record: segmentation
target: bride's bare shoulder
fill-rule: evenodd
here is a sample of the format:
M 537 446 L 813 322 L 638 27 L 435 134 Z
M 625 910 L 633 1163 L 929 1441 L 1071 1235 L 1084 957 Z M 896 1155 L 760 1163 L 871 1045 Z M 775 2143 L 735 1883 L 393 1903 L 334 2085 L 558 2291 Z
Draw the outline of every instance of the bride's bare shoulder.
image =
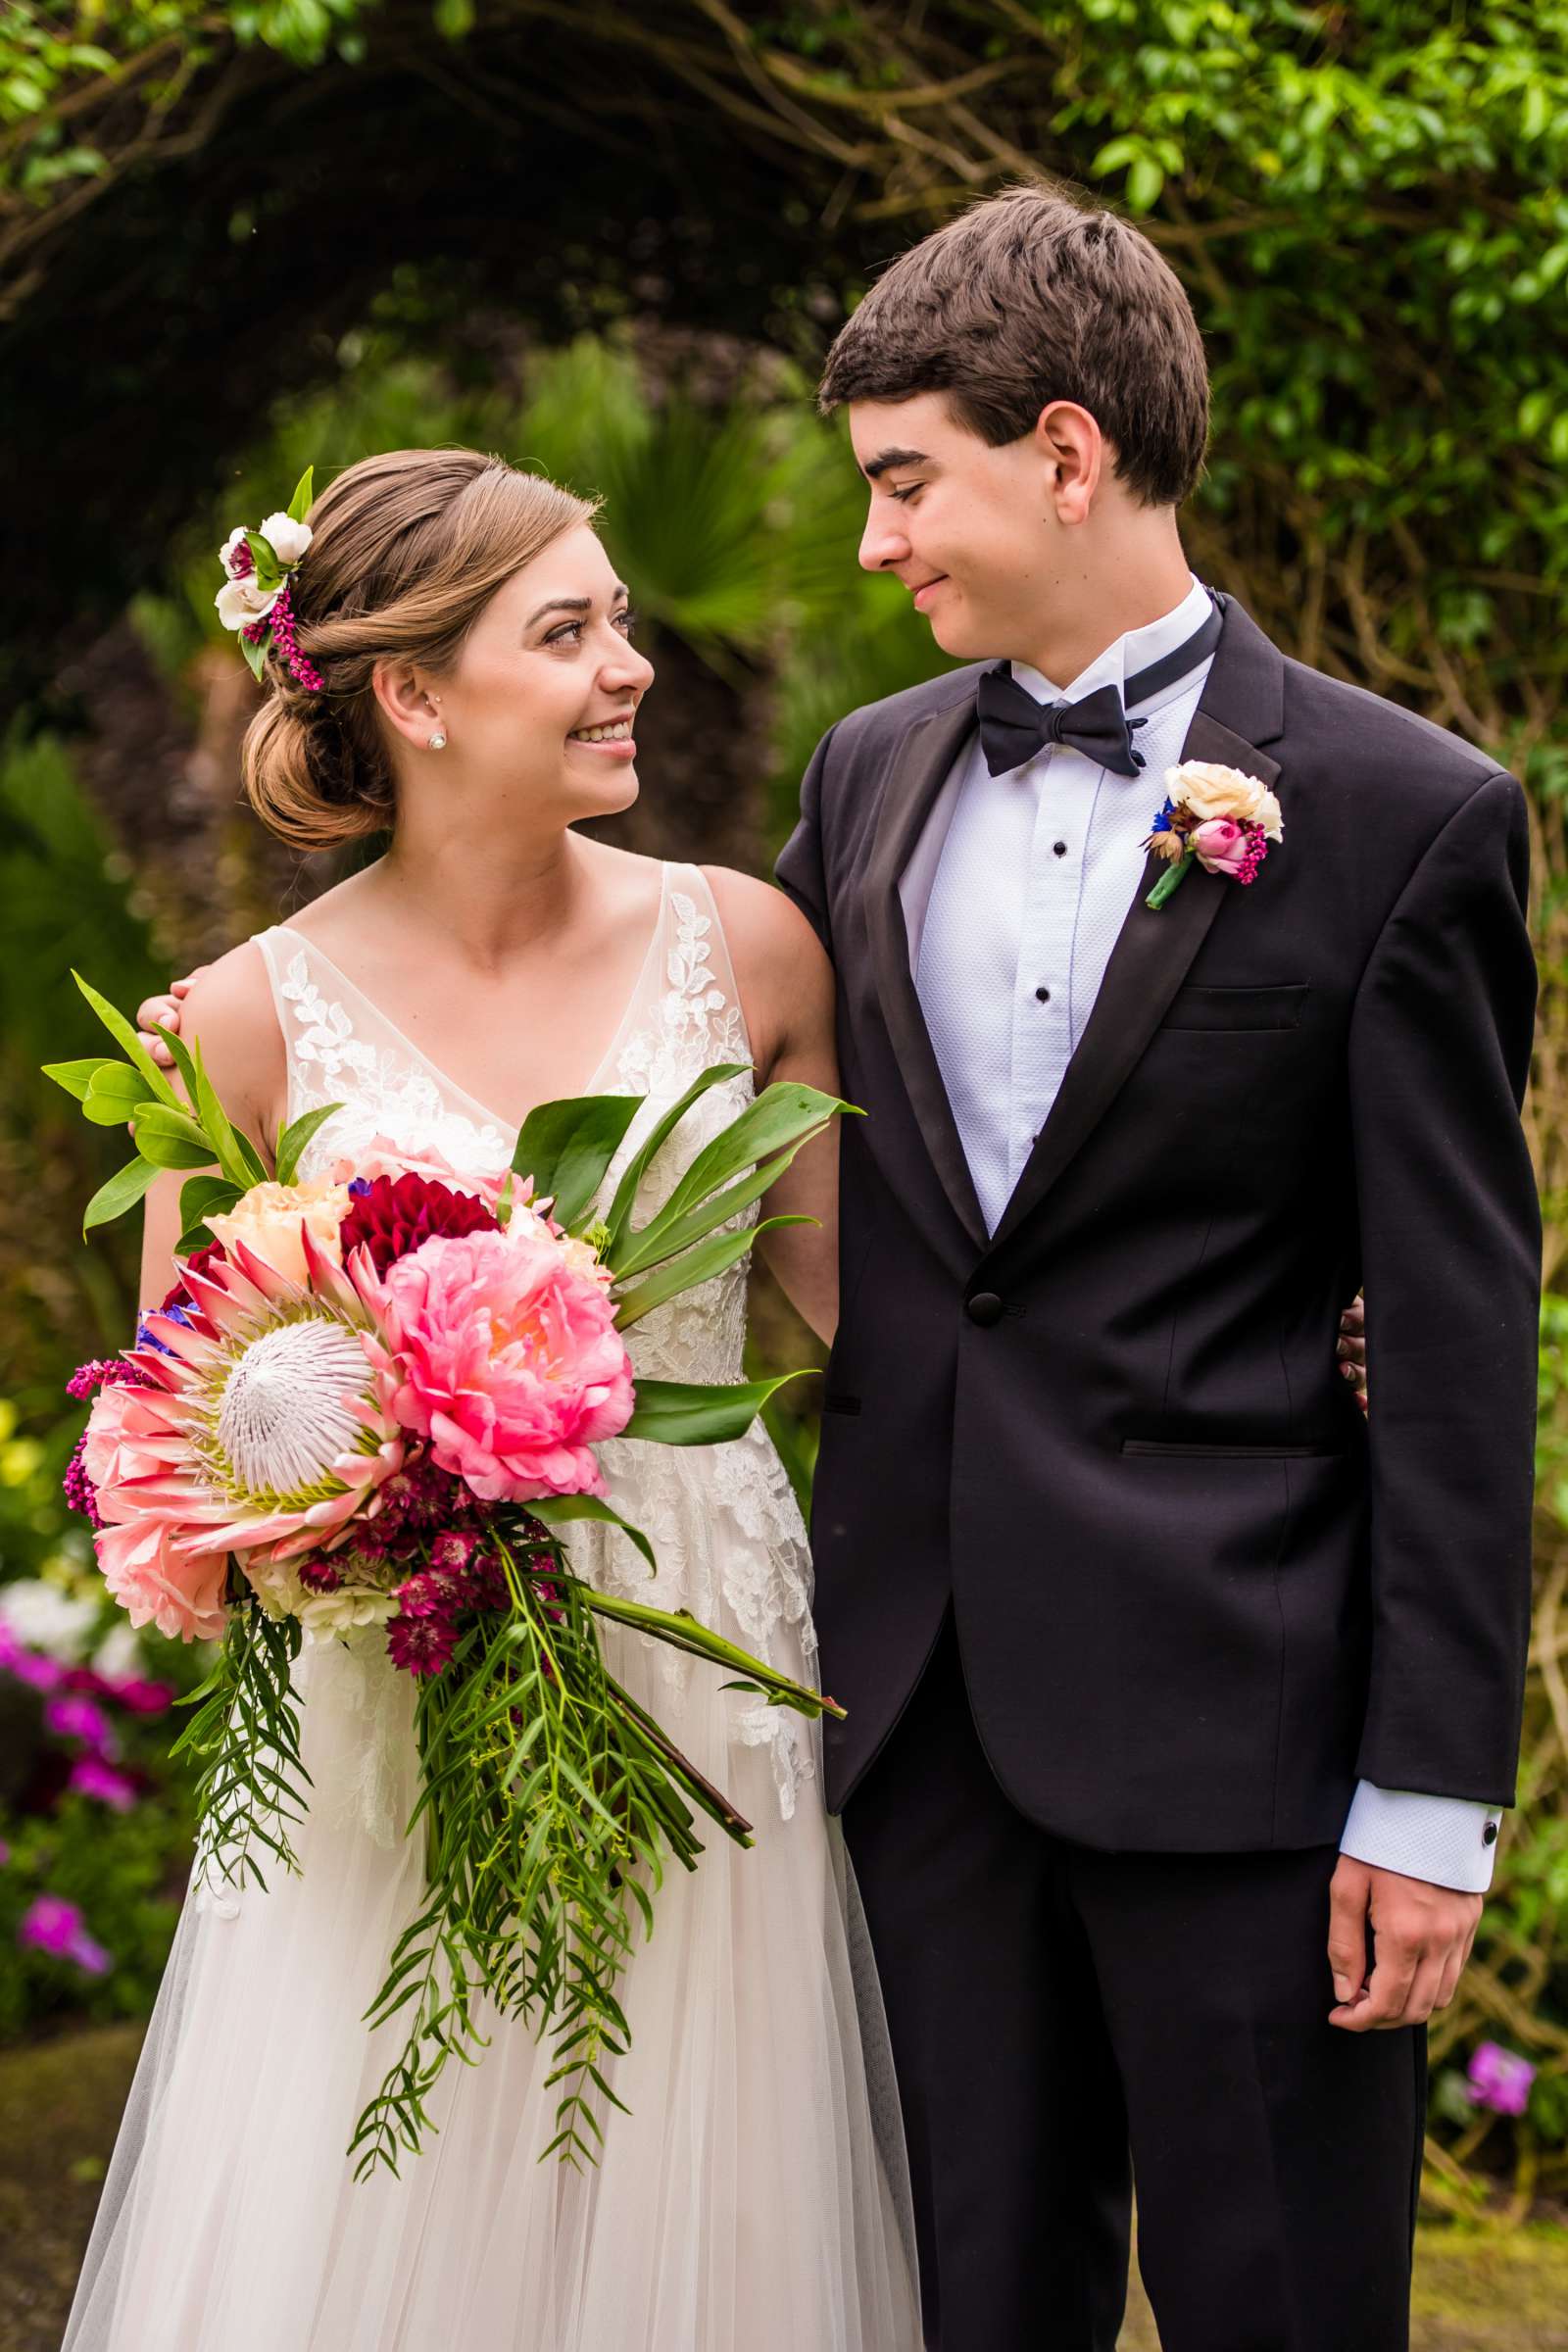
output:
M 827 968 L 827 959 L 808 922 L 787 895 L 772 884 L 737 870 L 712 865 L 700 868 L 711 890 L 739 979 L 744 963 L 764 973 L 786 970 L 801 958 L 809 972 Z
M 832 1038 L 834 984 L 831 965 L 813 930 L 794 903 L 776 886 L 733 869 L 705 866 L 701 869 L 710 888 L 729 951 L 748 1030 L 760 1067 L 769 1068 L 779 1056 L 804 1041 Z
M 286 1077 L 286 1056 L 263 952 L 255 941 L 244 942 L 202 970 L 182 1001 L 179 1029 L 187 1045 L 199 1040 L 205 1064 L 220 1097 L 232 1111 L 268 1112 L 282 1099 Z

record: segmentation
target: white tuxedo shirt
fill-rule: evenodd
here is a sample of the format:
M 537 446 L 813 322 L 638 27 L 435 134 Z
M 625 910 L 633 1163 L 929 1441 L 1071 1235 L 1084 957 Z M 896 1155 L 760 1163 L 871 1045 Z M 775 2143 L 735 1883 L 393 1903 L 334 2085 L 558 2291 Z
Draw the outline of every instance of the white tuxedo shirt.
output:
M 1071 746 L 1052 745 L 1018 768 L 993 777 L 975 736 L 942 787 L 900 883 L 912 976 L 988 1230 L 996 1230 L 1088 1020 L 1119 932 L 1145 870 L 1144 841 L 1162 800 L 1164 770 L 1178 761 L 1209 669 L 1209 661 L 1127 713 L 1145 767 L 1132 779 L 1107 770 Z M 1406 1876 L 1478 1893 L 1490 1886 L 1498 1814 L 1470 1800 L 1378 1788 L 1363 1781 L 1353 1797 L 1341 1850 Z M 1106 683 L 1116 687 L 1173 651 L 1197 631 L 1210 611 L 1207 591 L 1197 580 L 1167 614 L 1119 638 L 1064 688 L 1014 661 L 1012 677 L 1040 702 L 1077 701 Z

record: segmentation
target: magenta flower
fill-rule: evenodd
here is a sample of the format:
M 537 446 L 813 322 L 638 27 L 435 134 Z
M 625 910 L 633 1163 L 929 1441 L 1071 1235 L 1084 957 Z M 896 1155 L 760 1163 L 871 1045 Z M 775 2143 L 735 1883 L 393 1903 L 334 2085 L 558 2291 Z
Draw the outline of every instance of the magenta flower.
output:
M 47 1701 L 44 1711 L 45 1727 L 57 1737 L 79 1740 L 100 1754 L 112 1751 L 116 1744 L 114 1731 L 103 1711 L 91 1698 L 72 1695 L 57 1695 Z
M 1525 2113 L 1537 2070 L 1532 2061 L 1491 2040 L 1479 2044 L 1470 2059 L 1468 2070 L 1469 2094 L 1473 2104 L 1487 2107 L 1497 2114 L 1521 2116 Z
M 79 1759 L 73 1767 L 68 1784 L 69 1788 L 95 1799 L 122 1813 L 132 1811 L 137 1801 L 137 1792 L 133 1783 L 98 1756 L 87 1756 Z
M 404 1617 L 420 1620 L 437 1619 L 450 1623 L 464 1606 L 466 1592 L 463 1581 L 445 1573 L 431 1570 L 421 1572 L 410 1578 L 395 1589 L 395 1596 Z
M 128 1677 L 107 1682 L 106 1687 L 111 1695 L 130 1712 L 147 1715 L 165 1712 L 171 1706 L 174 1693 L 172 1687 L 138 1677 Z
M 0 1620 L 0 1670 L 10 1673 L 15 1679 L 40 1690 L 49 1691 L 59 1690 L 66 1677 L 67 1670 L 51 1657 L 26 1649 L 4 1622 Z
M 478 1548 L 480 1539 L 474 1534 L 450 1530 L 437 1535 L 431 1546 L 431 1566 L 435 1571 L 450 1576 L 460 1576 L 469 1567 Z
M 418 1677 L 439 1674 L 450 1661 L 457 1640 L 456 1629 L 448 1619 L 431 1615 L 414 1617 L 401 1615 L 390 1620 L 387 1627 L 387 1649 L 395 1667 Z
M 18 1944 L 72 1962 L 89 1975 L 104 1975 L 112 1964 L 111 1955 L 87 1934 L 82 1914 L 77 1906 L 64 1898 L 45 1893 L 36 1897 L 18 1926 Z

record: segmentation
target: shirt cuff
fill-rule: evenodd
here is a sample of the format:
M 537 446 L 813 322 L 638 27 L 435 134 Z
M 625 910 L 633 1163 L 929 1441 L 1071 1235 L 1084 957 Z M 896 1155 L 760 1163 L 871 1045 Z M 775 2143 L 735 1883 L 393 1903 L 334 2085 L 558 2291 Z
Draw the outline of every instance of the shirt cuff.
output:
M 1358 1784 L 1341 1842 L 1341 1852 L 1371 1865 L 1459 1891 L 1484 1894 L 1491 1886 L 1501 1810 L 1477 1801 L 1419 1792 L 1385 1790 L 1363 1780 Z

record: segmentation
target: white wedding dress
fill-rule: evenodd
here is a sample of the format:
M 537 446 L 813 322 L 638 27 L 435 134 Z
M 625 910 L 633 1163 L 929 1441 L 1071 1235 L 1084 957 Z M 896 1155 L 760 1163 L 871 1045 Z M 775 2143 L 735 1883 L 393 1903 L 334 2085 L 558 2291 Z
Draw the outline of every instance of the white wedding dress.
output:
M 440 2132 L 390 2176 L 356 2184 L 344 2150 L 393 2053 L 361 2020 L 420 1891 L 420 1846 L 400 1834 L 415 1798 L 414 1685 L 388 1665 L 378 1628 L 306 1648 L 297 1671 L 312 1810 L 294 1838 L 304 1870 L 235 1895 L 204 1885 L 198 1863 L 115 2153 L 66 2337 L 65 2352 L 912 2352 L 919 2344 L 904 2155 L 879 2003 L 839 1834 L 819 1800 L 817 1726 L 721 1688 L 722 1673 L 614 1626 L 602 1628 L 610 1666 L 757 1828 L 749 1852 L 712 1830 L 695 1875 L 671 1867 L 621 1984 L 632 2049 L 607 2070 L 631 2114 L 610 2113 L 596 2170 L 538 2161 L 556 2129 L 548 2041 L 491 2016 L 491 2044 L 474 2070 L 450 2063 L 432 2101 Z M 793 1676 L 815 1680 L 808 1557 L 792 1490 L 760 1427 L 731 1446 L 682 1449 L 616 1441 L 602 1448 L 614 1505 L 654 1541 L 658 1578 L 614 1530 L 572 1531 L 577 1569 L 603 1587 L 691 1611 Z M 280 927 L 260 937 L 289 1050 L 289 1117 L 335 1100 L 345 1106 L 313 1139 L 302 1177 L 384 1136 L 413 1160 L 433 1149 L 465 1174 L 504 1170 L 515 1138 L 428 1062 L 302 934 Z M 721 928 L 699 870 L 665 866 L 658 927 L 618 1034 L 583 1091 L 646 1094 L 619 1159 L 707 1065 L 752 1059 Z M 741 1376 L 746 1275 L 739 1267 L 634 1327 L 631 1351 L 644 1376 L 710 1382 Z M 751 1095 L 750 1077 L 710 1089 L 650 1170 L 643 1213 Z

